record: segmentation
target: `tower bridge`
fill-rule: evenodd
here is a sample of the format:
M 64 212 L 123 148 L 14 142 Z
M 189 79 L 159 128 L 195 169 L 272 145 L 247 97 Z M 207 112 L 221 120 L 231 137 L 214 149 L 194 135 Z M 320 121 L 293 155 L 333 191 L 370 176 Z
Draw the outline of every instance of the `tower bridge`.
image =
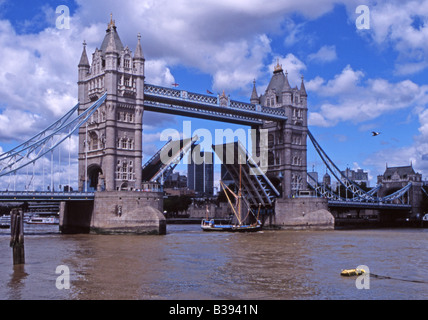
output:
M 159 162 L 161 150 L 144 165 L 142 161 L 143 111 L 149 111 L 180 115 L 250 126 L 259 132 L 256 142 L 256 156 L 244 150 L 247 169 L 259 172 L 253 176 L 247 173 L 245 179 L 245 191 L 252 205 L 260 203 L 275 210 L 274 216 L 266 217 L 270 224 L 282 227 L 334 227 L 334 219 L 329 211 L 332 208 L 363 208 L 395 210 L 418 210 L 416 202 L 421 200 L 419 180 L 403 185 L 390 195 L 364 191 L 346 177 L 340 176 L 340 171 L 320 146 L 308 129 L 308 114 L 307 96 L 303 76 L 299 88 L 290 86 L 287 73 L 278 62 L 275 66 L 272 77 L 264 93 L 259 95 L 254 84 L 249 103 L 233 100 L 224 93 L 216 96 L 196 93 L 149 84 L 145 80 L 145 60 L 139 34 L 134 52 L 123 45 L 118 33 L 115 21 L 111 19 L 100 47 L 93 52 L 90 64 L 84 43 L 78 67 L 78 104 L 59 120 L 21 145 L 0 155 L 0 179 L 16 177 L 17 171 L 26 169 L 29 177 L 25 192 L 7 191 L 0 193 L 0 199 L 6 201 L 55 200 L 62 201 L 62 226 L 64 231 L 95 230 L 101 232 L 144 232 L 165 233 L 165 222 L 162 213 L 162 190 L 158 177 L 173 170 L 177 160 L 196 142 L 193 138 L 180 142 L 181 146 L 169 163 Z M 53 171 L 51 167 L 51 192 L 36 192 L 33 179 L 35 174 L 36 161 L 50 155 L 53 163 L 55 149 L 70 138 L 77 130 L 79 139 L 78 162 L 78 192 L 54 192 Z M 308 137 L 331 173 L 352 195 L 352 200 L 344 199 L 310 179 L 307 173 L 307 145 Z M 236 162 L 226 165 L 230 173 L 236 178 Z M 254 159 L 265 152 L 266 156 L 265 163 L 255 163 Z M 263 129 L 267 133 L 266 140 L 260 141 L 260 133 Z M 77 110 L 77 117 L 71 117 Z M 168 142 L 169 147 L 176 142 Z

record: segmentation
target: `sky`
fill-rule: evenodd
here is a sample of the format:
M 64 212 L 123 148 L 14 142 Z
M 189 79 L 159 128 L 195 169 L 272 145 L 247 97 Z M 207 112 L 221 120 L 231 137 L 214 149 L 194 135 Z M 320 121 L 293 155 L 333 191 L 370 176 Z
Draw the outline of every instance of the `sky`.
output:
M 208 91 L 229 94 L 232 99 L 249 102 L 254 78 L 259 95 L 264 93 L 277 61 L 287 70 L 291 86 L 299 86 L 303 75 L 308 96 L 309 129 L 326 152 L 339 168 L 363 169 L 369 173 L 371 187 L 375 185 L 377 175 L 383 174 L 386 166 L 403 166 L 411 165 L 426 178 L 428 174 L 428 0 L 401 1 L 279 0 L 266 1 L 256 0 L 188 0 L 102 1 L 0 0 L 0 151 L 6 151 L 35 134 L 63 115 L 77 103 L 77 66 L 85 39 L 89 58 L 102 41 L 112 12 L 122 42 L 134 52 L 139 32 L 146 62 L 146 82 L 169 87 L 176 82 L 180 89 L 204 94 Z M 192 129 L 241 128 L 237 125 L 147 112 L 144 116 L 143 153 L 146 160 L 166 142 L 160 140 L 161 132 L 169 127 L 182 131 L 184 121 L 191 121 Z M 308 171 L 325 172 L 325 168 L 308 141 Z M 63 11 L 56 12 L 57 6 L 65 6 L 69 11 L 68 27 L 64 26 Z M 68 147 L 77 158 L 77 142 L 74 138 Z M 67 174 L 77 177 L 75 159 Z M 382 132 L 373 138 L 371 131 Z M 180 166 L 179 170 L 184 173 L 186 167 Z

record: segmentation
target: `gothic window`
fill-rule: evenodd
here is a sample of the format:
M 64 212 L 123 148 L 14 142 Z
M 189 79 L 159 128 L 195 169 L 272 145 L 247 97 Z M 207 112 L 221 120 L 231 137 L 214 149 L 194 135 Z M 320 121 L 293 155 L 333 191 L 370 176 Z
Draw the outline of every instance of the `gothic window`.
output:
M 297 117 L 297 112 L 295 108 L 293 108 L 292 111 L 292 117 L 295 118 Z
M 274 136 L 273 134 L 269 134 L 268 137 L 268 146 L 271 147 L 274 145 Z
M 125 77 L 124 83 L 126 87 L 129 87 L 130 85 L 130 78 L 129 77 Z M 127 61 L 126 59 L 125 61 Z
M 117 162 L 116 175 L 116 179 L 120 179 L 121 163 L 121 162 L 119 159 Z
M 126 162 L 124 161 L 122 165 L 122 178 L 123 180 L 127 180 L 127 169 L 128 167 Z
M 124 149 L 127 149 L 127 140 L 123 138 L 121 143 L 121 147 Z
M 98 148 L 98 136 L 95 132 L 91 131 L 89 135 L 89 150 L 97 150 Z
M 134 175 L 133 172 L 133 162 L 131 161 L 129 162 L 128 173 L 128 180 L 133 180 Z
M 124 67 L 126 68 L 130 68 L 130 60 L 127 58 L 125 58 L 124 63 Z
M 270 151 L 268 153 L 268 166 L 272 166 L 276 163 L 274 163 L 275 160 L 274 153 Z

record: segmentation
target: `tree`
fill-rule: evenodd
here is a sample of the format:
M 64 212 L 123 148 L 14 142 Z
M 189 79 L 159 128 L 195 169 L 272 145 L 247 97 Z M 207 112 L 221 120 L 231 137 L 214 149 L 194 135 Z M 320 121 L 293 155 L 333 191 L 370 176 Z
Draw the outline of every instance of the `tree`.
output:
M 168 214 L 177 215 L 182 212 L 187 210 L 192 202 L 192 199 L 188 196 L 168 196 L 170 197 L 164 199 L 163 208 L 167 213 Z

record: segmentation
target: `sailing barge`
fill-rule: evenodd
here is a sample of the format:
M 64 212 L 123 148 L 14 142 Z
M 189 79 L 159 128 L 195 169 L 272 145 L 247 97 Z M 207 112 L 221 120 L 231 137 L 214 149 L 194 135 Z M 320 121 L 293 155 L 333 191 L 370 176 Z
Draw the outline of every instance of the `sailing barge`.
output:
M 209 231 L 232 232 L 256 232 L 262 230 L 262 225 L 259 219 L 259 216 L 261 204 L 259 206 L 257 216 L 254 213 L 246 201 L 247 208 L 247 212 L 245 217 L 243 217 L 242 212 L 242 202 L 245 201 L 242 196 L 241 179 L 241 165 L 240 168 L 240 176 L 238 193 L 233 192 L 229 187 L 225 185 L 223 181 L 220 181 L 220 184 L 226 196 L 234 214 L 237 220 L 237 223 L 231 224 L 231 220 L 229 224 L 216 223 L 214 219 L 208 219 L 208 206 L 207 209 L 207 215 L 206 219 L 203 219 L 201 223 L 201 227 L 203 231 Z M 244 223 L 250 214 L 251 213 L 255 218 L 255 222 L 250 224 L 246 224 Z M 233 204 L 226 190 L 227 190 L 232 194 L 236 201 L 236 203 L 234 206 Z

